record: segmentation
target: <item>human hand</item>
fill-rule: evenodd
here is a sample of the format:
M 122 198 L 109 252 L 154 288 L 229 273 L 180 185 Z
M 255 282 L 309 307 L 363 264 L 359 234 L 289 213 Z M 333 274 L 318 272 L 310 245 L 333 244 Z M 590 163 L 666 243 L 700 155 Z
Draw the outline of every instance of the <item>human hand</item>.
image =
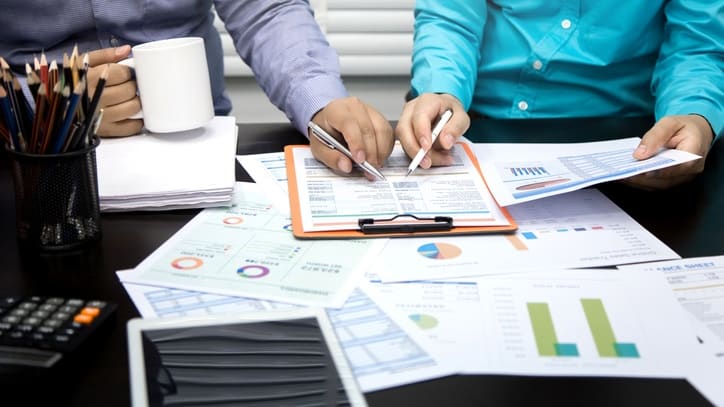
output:
M 704 169 L 705 159 L 712 144 L 714 135 L 710 125 L 704 117 L 695 114 L 685 115 L 666 116 L 661 119 L 648 131 L 644 135 L 638 147 L 634 152 L 633 157 L 640 160 L 649 158 L 654 155 L 663 147 L 681 150 L 699 155 L 703 158 L 670 167 L 638 175 L 624 181 L 628 184 L 639 188 L 651 190 L 667 188 L 690 180 Z
M 133 115 L 141 111 L 140 99 L 137 94 L 137 87 L 130 67 L 116 63 L 130 56 L 131 46 L 125 45 L 117 48 L 107 48 L 89 52 L 89 68 L 87 74 L 89 90 L 89 94 L 93 95 L 98 80 L 104 70 L 108 67 L 108 77 L 98 107 L 103 109 L 102 121 L 98 130 L 98 135 L 102 137 L 118 137 L 127 136 L 139 133 L 143 127 L 143 119 L 128 119 Z
M 455 97 L 449 94 L 443 94 L 425 93 L 406 103 L 395 131 L 397 137 L 406 153 L 410 157 L 414 157 L 422 147 L 429 153 L 424 157 L 419 166 L 426 169 L 434 165 L 451 165 L 454 161 L 449 152 L 459 137 L 463 135 L 470 125 L 470 119 L 461 102 Z M 434 145 L 432 145 L 432 127 L 444 111 L 449 109 L 453 111 L 452 117 L 443 128 Z
M 379 112 L 356 97 L 348 97 L 334 100 L 313 116 L 312 121 L 324 129 L 331 135 L 340 140 L 344 140 L 353 156 L 356 163 L 366 162 L 379 169 L 392 151 L 394 144 L 393 131 L 387 119 Z M 332 169 L 348 175 L 353 170 L 353 163 L 344 155 L 338 151 L 329 148 L 315 137 L 310 134 L 310 145 L 314 157 Z M 371 175 L 365 173 L 368 178 L 373 179 Z

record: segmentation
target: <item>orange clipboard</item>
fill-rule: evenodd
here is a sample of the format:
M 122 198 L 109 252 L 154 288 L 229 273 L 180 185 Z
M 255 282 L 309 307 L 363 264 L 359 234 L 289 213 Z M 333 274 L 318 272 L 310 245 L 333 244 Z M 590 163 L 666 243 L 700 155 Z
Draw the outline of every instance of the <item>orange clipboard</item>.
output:
M 302 224 L 301 207 L 293 154 L 294 149 L 300 148 L 309 149 L 309 145 L 287 145 L 284 150 L 287 176 L 293 234 L 296 238 L 305 239 L 351 239 L 393 237 L 411 237 L 465 235 L 497 233 L 511 233 L 517 231 L 517 224 L 504 207 L 497 206 L 509 223 L 509 225 L 483 226 L 454 226 L 452 218 L 444 217 L 418 218 L 411 215 L 398 215 L 398 216 L 415 219 L 408 221 L 395 217 L 388 219 L 360 219 L 360 229 L 337 230 L 327 231 L 304 231 Z M 486 188 L 488 188 L 476 158 L 466 143 L 458 143 L 464 150 L 477 170 Z M 371 231 L 363 231 L 363 221 L 376 223 L 381 227 Z M 413 224 L 415 227 L 406 227 Z

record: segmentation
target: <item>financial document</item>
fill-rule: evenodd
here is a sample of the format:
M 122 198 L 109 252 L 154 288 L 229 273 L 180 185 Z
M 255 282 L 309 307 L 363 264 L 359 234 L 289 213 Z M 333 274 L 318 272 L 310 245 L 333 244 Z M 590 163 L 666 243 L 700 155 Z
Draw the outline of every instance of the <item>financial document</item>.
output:
M 302 223 L 304 232 L 358 229 L 358 220 L 362 218 L 385 219 L 401 214 L 411 214 L 421 217 L 448 216 L 453 218 L 454 226 L 494 226 L 510 224 L 494 201 L 472 161 L 461 145 L 456 145 L 453 149 L 454 165 L 418 170 L 406 178 L 409 159 L 398 143 L 382 169 L 388 181 L 370 181 L 360 174 L 348 177 L 340 177 L 314 158 L 309 148 L 294 148 L 294 161 Z
M 288 183 L 286 169 L 285 158 L 283 152 L 275 152 L 273 153 L 267 153 L 244 155 L 237 156 L 237 160 L 260 187 L 275 206 L 289 213 L 289 206 Z
M 432 349 L 435 354 L 447 355 L 458 368 L 467 373 L 495 374 L 621 376 L 644 377 L 684 377 L 696 368 L 698 345 L 684 314 L 660 273 L 629 273 L 614 269 L 593 269 L 589 270 L 548 270 L 502 277 L 491 276 L 462 282 L 420 282 L 377 284 L 381 306 L 401 309 L 418 323 L 419 328 L 437 345 Z
M 418 342 L 426 340 L 413 332 L 410 321 L 396 320 L 387 315 L 361 287 L 355 290 L 342 308 L 325 310 L 362 391 L 368 392 L 448 375 L 455 372 L 441 364 Z M 165 317 L 196 316 L 263 311 L 267 310 L 295 308 L 295 305 L 234 296 L 224 296 L 195 291 L 124 283 L 125 288 L 139 311 L 144 318 Z
M 218 294 L 244 296 L 311 306 L 340 307 L 384 245 L 384 240 L 343 240 L 331 242 L 297 240 L 292 236 L 289 216 L 277 210 L 263 194 L 257 185 L 249 183 L 236 183 L 233 207 L 206 209 L 202 211 L 133 270 L 119 273 L 121 281 L 203 291 Z
M 472 145 L 480 165 L 487 184 L 500 205 L 506 206 L 579 189 L 588 186 L 608 181 L 626 178 L 638 174 L 679 164 L 701 158 L 696 155 L 678 150 L 665 149 L 649 159 L 639 161 L 633 158 L 633 153 L 640 142 L 639 138 L 630 138 L 596 142 L 559 144 L 547 143 L 537 144 L 515 143 L 480 143 Z
M 506 234 L 389 240 L 375 267 L 380 279 L 387 282 L 502 274 L 545 268 L 579 268 L 613 266 L 622 264 L 681 258 L 676 253 L 644 228 L 598 190 L 590 188 L 506 207 L 518 226 L 518 230 L 513 234 Z
M 697 331 L 699 341 L 707 345 L 717 357 L 724 358 L 724 256 L 716 256 L 712 257 L 703 257 L 625 266 L 619 266 L 619 269 L 626 271 L 651 270 L 663 273 L 679 303 L 687 312 L 691 319 L 692 325 Z

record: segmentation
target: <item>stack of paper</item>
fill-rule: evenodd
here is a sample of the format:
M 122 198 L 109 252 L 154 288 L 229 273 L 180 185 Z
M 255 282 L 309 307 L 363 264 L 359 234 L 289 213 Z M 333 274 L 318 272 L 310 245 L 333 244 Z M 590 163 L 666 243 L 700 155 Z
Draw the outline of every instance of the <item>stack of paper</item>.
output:
M 235 156 L 237 137 L 237 130 L 234 117 L 216 117 L 204 127 L 188 131 L 161 134 L 145 133 L 125 138 L 103 139 L 97 150 L 98 181 L 101 211 L 162 210 L 230 205 L 235 181 Z

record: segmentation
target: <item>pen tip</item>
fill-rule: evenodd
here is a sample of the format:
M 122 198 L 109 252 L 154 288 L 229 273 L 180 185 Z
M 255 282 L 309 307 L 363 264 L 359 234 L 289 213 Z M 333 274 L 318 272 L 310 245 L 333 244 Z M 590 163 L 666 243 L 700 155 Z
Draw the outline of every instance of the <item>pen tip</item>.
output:
M 405 177 L 407 177 L 411 174 L 413 170 L 409 169 L 408 170 Z

